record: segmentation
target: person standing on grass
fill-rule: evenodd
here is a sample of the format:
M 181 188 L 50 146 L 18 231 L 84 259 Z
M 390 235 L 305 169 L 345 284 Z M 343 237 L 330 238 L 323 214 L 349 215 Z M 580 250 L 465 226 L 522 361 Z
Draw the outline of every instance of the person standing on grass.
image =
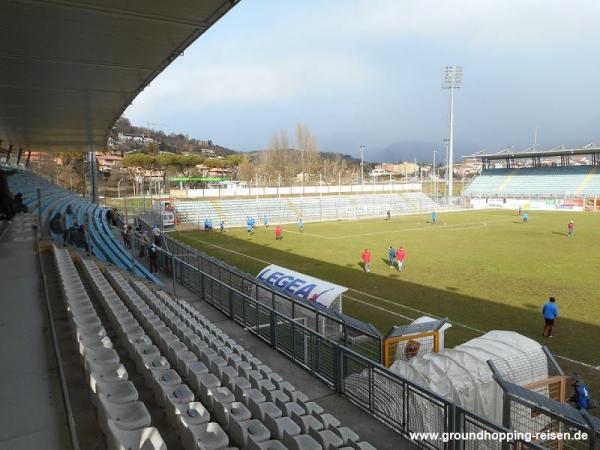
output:
M 390 244 L 388 251 L 389 266 L 390 268 L 394 267 L 395 258 L 396 256 L 396 251 Z
M 387 220 L 389 221 L 391 218 L 391 212 L 389 208 L 387 211 Z
M 263 220 L 264 222 L 265 227 L 268 228 L 269 226 L 269 220 L 267 215 L 265 215 Z
M 403 267 L 403 263 L 406 257 L 406 253 L 403 247 L 401 245 L 396 252 L 396 262 L 397 260 L 398 271 L 401 271 Z
M 282 230 L 280 226 L 278 224 L 275 229 L 275 239 L 278 240 L 282 240 Z
M 526 211 L 524 211 L 522 215 L 522 223 L 528 223 L 528 212 Z
M 544 318 L 545 324 L 543 334 L 544 337 L 552 338 L 553 327 L 557 318 L 559 314 L 559 310 L 556 304 L 556 300 L 554 297 L 550 297 L 548 301 L 543 305 L 542 312 Z
M 304 222 L 302 217 L 300 217 L 298 221 L 298 227 L 300 232 L 302 233 L 304 229 Z
M 571 220 L 568 225 L 568 237 L 570 237 L 574 236 L 574 222 L 575 221 Z
M 225 224 L 224 220 L 221 220 L 219 224 L 220 231 L 222 234 L 225 230 Z
M 438 215 L 436 211 L 433 211 L 431 215 L 431 218 L 432 224 L 436 224 L 437 218 Z
M 361 257 L 365 272 L 370 272 L 372 257 L 371 253 L 369 249 L 366 249 L 362 252 Z

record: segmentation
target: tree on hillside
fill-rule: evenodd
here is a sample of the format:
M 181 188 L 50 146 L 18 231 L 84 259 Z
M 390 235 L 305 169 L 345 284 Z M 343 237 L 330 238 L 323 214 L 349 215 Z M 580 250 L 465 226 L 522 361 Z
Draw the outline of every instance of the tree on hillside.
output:
M 179 173 L 183 174 L 183 176 L 188 177 L 192 176 L 195 171 L 197 166 L 203 163 L 204 159 L 201 157 L 196 155 L 182 156 L 178 155 L 175 159 L 173 165 Z
M 306 174 L 314 174 L 318 172 L 320 167 L 320 155 L 316 138 L 311 133 L 307 125 L 300 123 L 297 125 L 296 136 L 296 144 L 301 156 L 301 162 L 303 181 L 306 184 Z
M 237 179 L 238 175 L 238 168 L 241 163 L 248 158 L 244 155 L 240 154 L 233 154 L 231 155 L 230 155 L 226 158 L 228 161 L 232 170 L 232 179 Z
M 154 156 L 153 169 L 159 171 L 163 180 L 164 185 L 167 186 L 167 177 L 169 168 L 175 165 L 177 160 L 177 155 L 168 153 L 164 153 Z
M 85 179 L 86 173 L 88 168 L 84 160 L 84 152 L 60 152 L 58 155 L 62 162 L 63 167 L 68 171 L 72 171 L 79 178 L 79 182 L 77 188 L 81 188 Z
M 253 163 L 245 156 L 244 159 L 238 164 L 237 169 L 237 179 L 239 180 L 251 182 L 255 175 L 256 171 Z
M 152 155 L 148 155 L 144 153 L 140 152 L 135 153 L 131 153 L 127 155 L 123 158 L 122 166 L 126 168 L 136 168 L 140 167 L 146 169 L 152 169 L 155 162 L 155 157 Z

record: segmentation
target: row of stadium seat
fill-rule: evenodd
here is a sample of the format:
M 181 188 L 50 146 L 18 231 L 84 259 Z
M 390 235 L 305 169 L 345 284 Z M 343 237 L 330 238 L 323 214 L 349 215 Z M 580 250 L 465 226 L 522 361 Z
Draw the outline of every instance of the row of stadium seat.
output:
M 54 246 L 55 263 L 57 267 L 63 296 L 65 300 L 74 335 L 77 340 L 93 403 L 97 409 L 99 425 L 107 439 L 108 450 L 127 448 L 134 449 L 152 449 L 161 450 L 167 449 L 157 429 L 150 426 L 150 416 L 144 404 L 138 400 L 138 392 L 134 384 L 128 381 L 128 375 L 98 315 L 90 299 L 67 250 Z
M 103 273 L 91 259 L 81 259 L 83 271 L 113 326 L 117 330 L 137 368 L 153 391 L 157 402 L 165 413 L 167 421 L 177 432 L 185 449 L 202 448 L 223 449 L 232 443 L 243 449 L 328 449 L 339 448 L 372 449 L 368 443 L 360 441 L 358 435 L 346 427 L 282 378 L 187 304 L 176 301 L 163 291 L 152 291 L 140 280 L 128 280 L 116 269 L 106 268 Z M 106 346 L 87 353 L 96 368 L 107 369 L 101 374 L 119 382 L 108 398 L 101 398 L 99 406 L 100 421 L 118 419 L 118 425 L 125 430 L 156 436 L 156 431 L 148 431 L 149 423 L 140 405 L 113 408 L 110 402 L 119 404 L 137 402 L 137 397 L 126 381 L 126 375 L 113 368 L 119 364 L 116 353 Z M 128 440 L 133 435 L 129 433 L 118 434 L 120 427 L 105 428 L 112 439 Z M 91 324 L 93 333 L 106 342 L 105 336 L 97 331 L 103 325 L 94 320 Z M 65 255 L 66 251 L 55 248 L 55 254 Z M 124 416 L 115 416 L 115 411 L 121 411 Z
M 106 217 L 107 208 L 103 208 L 59 187 L 52 183 L 30 172 L 21 171 L 9 178 L 12 191 L 22 192 L 31 212 L 37 215 L 39 207 L 42 219 L 42 229 L 47 230 L 51 217 L 58 213 L 65 217 L 65 227 L 73 226 L 75 222 L 87 225 L 87 234 L 92 254 L 103 261 L 108 261 L 123 269 L 131 269 L 131 254 L 114 235 Z M 135 273 L 162 286 L 162 282 L 145 267 L 141 262 L 135 260 Z M 37 205 L 37 191 L 38 187 L 42 192 L 42 206 Z M 51 234 L 54 241 L 62 241 L 62 236 Z M 66 214 L 66 210 L 70 204 L 73 214 Z
M 492 169 L 484 170 L 480 176 L 476 177 L 463 193 L 463 195 L 472 197 L 501 195 L 506 196 L 514 195 L 521 196 L 571 196 L 575 195 L 582 196 L 600 196 L 600 174 L 595 166 L 561 166 L 557 167 L 528 168 L 516 169 Z
M 408 214 L 431 211 L 439 207 L 434 201 L 421 192 L 410 192 L 406 193 L 389 194 L 326 196 L 295 197 L 230 200 L 198 200 L 190 201 L 176 200 L 175 205 L 180 223 L 203 223 L 205 219 L 210 218 L 216 227 L 218 221 L 223 220 L 230 226 L 245 225 L 248 215 L 261 221 L 266 215 L 272 223 L 289 223 L 297 221 L 301 216 L 306 221 L 346 219 L 352 219 L 376 216 L 384 216 L 389 208 L 392 215 Z

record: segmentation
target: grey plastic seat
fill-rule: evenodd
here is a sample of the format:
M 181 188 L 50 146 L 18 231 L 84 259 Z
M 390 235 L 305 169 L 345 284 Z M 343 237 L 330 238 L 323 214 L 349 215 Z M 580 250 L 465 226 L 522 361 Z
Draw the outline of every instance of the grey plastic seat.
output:
M 105 394 L 107 399 L 114 403 L 126 403 L 134 401 L 137 401 L 139 396 L 134 384 L 130 381 L 118 380 L 120 381 L 99 381 L 94 379 L 90 386 L 93 394 L 92 396 L 92 400 L 98 407 L 98 396 L 101 394 Z
M 261 442 L 255 442 L 250 438 L 248 443 L 247 450 L 287 450 L 285 446 L 280 441 L 276 440 L 269 440 Z
M 194 395 L 187 385 L 183 384 L 173 386 L 169 386 L 164 389 L 165 398 L 164 403 L 166 411 L 167 419 L 171 424 L 175 426 L 177 421 L 176 417 L 181 408 L 186 408 L 188 404 L 194 401 Z
M 231 414 L 229 422 L 229 433 L 233 441 L 242 448 L 246 448 L 250 437 L 254 442 L 262 442 L 267 441 L 270 437 L 270 432 L 259 420 L 253 419 L 242 421 L 237 420 L 236 416 L 232 415 Z
M 195 382 L 199 387 L 200 397 L 200 401 L 206 406 L 210 406 L 210 401 L 208 391 L 217 388 L 221 386 L 221 382 L 214 374 L 210 373 L 202 373 L 195 376 Z
M 107 399 L 105 394 L 99 394 L 98 417 L 100 426 L 107 435 L 108 418 L 118 424 L 119 428 L 126 430 L 133 430 L 150 426 L 151 418 L 148 411 L 143 403 L 138 401 L 126 403 L 114 403 Z
M 163 357 L 161 356 L 151 361 L 146 361 L 144 364 L 144 370 L 142 371 L 145 381 L 147 385 L 152 385 L 154 378 L 155 372 L 171 368 L 169 362 Z
M 226 404 L 230 404 L 234 402 L 235 398 L 232 392 L 228 388 L 224 387 L 218 387 L 214 388 L 207 389 L 207 402 L 203 402 L 204 405 L 210 409 L 208 410 L 214 411 L 215 406 L 217 403 Z
M 199 360 L 194 353 L 188 350 L 177 354 L 176 367 L 180 374 L 187 376 L 188 372 L 188 368 L 193 362 L 197 362 Z
M 320 444 L 322 448 L 326 449 L 333 448 L 338 448 L 343 446 L 344 444 L 343 440 L 333 432 L 330 430 L 324 430 L 318 431 L 311 428 L 308 434 Z
M 246 391 L 251 390 L 251 385 L 249 381 L 244 377 L 240 376 L 238 377 L 232 378 L 228 380 L 232 390 L 235 396 L 238 401 L 242 401 Z
M 114 349 L 102 347 L 93 349 L 83 347 L 83 357 L 87 368 L 88 363 L 91 363 L 95 365 L 102 364 L 118 364 L 120 360 L 118 355 Z
M 164 402 L 165 396 L 163 390 L 165 387 L 178 385 L 181 384 L 181 379 L 177 372 L 172 369 L 160 369 L 153 371 L 152 377 L 153 377 L 152 387 L 156 400 L 160 402 Z
M 219 425 L 214 422 L 210 422 L 210 423 L 199 426 L 195 434 L 197 449 L 202 450 L 217 450 L 226 449 L 229 444 L 229 439 L 227 435 Z
M 265 418 L 264 423 L 267 428 L 270 432 L 273 437 L 277 439 L 282 440 L 285 432 L 291 435 L 298 435 L 302 432 L 300 428 L 290 417 L 272 417 L 266 414 Z
M 261 422 L 264 422 L 267 415 L 271 416 L 273 418 L 277 418 L 283 416 L 282 412 L 274 403 L 270 402 L 258 402 L 254 399 L 250 398 L 248 408 L 250 410 L 252 417 L 261 420 Z
M 334 432 L 342 440 L 344 445 L 350 445 L 351 442 L 358 442 L 360 438 L 359 439 L 359 435 L 349 428 L 347 427 L 329 427 L 330 431 Z
M 132 430 L 123 430 L 113 421 L 109 420 L 107 427 L 107 450 L 168 450 L 160 434 L 156 428 L 150 427 Z
M 322 450 L 322 446 L 313 438 L 307 434 L 295 435 L 288 434 L 287 432 L 284 432 L 284 436 L 282 440 L 283 444 L 290 450 Z
M 92 385 L 92 380 L 105 381 L 111 381 L 128 380 L 128 374 L 124 366 L 120 363 L 116 364 L 96 364 L 90 362 L 87 367 L 88 369 L 88 374 L 90 385 Z
M 370 443 L 366 442 L 362 441 L 364 442 L 350 442 L 349 446 L 355 449 L 356 450 L 376 450 L 376 448 L 372 445 Z
M 320 431 L 324 429 L 323 423 L 315 418 L 314 416 L 310 415 L 299 414 L 297 411 L 291 411 L 291 418 L 299 425 L 301 429 L 303 434 L 308 434 L 309 430 L 313 429 L 317 431 Z

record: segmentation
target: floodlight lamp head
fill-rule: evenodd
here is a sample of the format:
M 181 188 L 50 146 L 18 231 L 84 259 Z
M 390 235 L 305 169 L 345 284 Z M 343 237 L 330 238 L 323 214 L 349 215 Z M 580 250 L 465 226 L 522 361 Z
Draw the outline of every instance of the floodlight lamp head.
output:
M 442 87 L 445 89 L 455 88 L 456 89 L 460 88 L 462 82 L 463 68 L 462 66 L 446 66 L 444 70 L 444 82 Z

